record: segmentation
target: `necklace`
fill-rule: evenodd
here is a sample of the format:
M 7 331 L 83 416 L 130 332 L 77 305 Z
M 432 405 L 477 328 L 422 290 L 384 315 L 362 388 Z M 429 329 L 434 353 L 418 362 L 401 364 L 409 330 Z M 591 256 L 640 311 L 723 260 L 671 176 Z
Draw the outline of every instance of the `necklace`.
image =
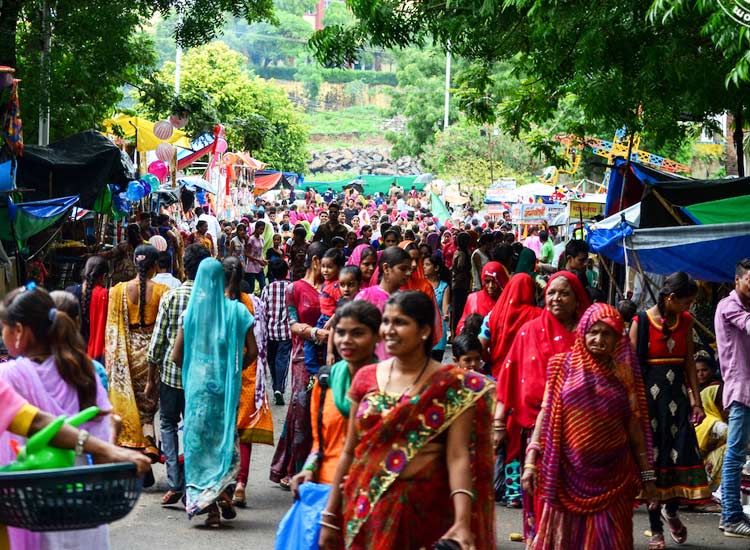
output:
M 416 384 L 420 380 L 426 369 L 429 363 L 431 357 L 428 355 L 425 360 L 425 362 L 418 375 L 413 381 L 401 394 L 398 399 L 399 402 Z M 393 368 L 394 363 L 395 365 L 395 357 L 391 363 L 389 370 L 388 375 L 383 393 L 388 393 L 387 391 L 390 384 Z

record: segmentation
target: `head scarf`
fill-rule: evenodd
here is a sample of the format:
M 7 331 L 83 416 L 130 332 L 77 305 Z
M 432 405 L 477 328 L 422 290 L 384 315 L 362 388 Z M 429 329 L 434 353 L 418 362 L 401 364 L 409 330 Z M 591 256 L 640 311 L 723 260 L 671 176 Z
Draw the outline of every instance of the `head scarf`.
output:
M 534 251 L 525 247 L 520 252 L 514 273 L 527 273 L 533 277 L 536 271 L 536 267 L 537 259 Z
M 644 387 L 639 365 L 625 332 L 623 319 L 614 306 L 598 302 L 586 310 L 580 320 L 572 350 L 550 361 L 547 376 L 548 395 L 542 429 L 542 439 L 544 450 L 542 466 L 542 498 L 550 504 L 562 506 L 571 513 L 580 514 L 594 513 L 620 502 L 631 500 L 637 491 L 637 467 L 632 459 L 629 443 L 617 436 L 627 433 L 627 419 L 634 414 L 638 419 L 645 438 L 648 460 L 652 460 L 652 438 Z M 609 362 L 591 356 L 585 344 L 585 336 L 597 322 L 604 322 L 620 336 Z
M 518 273 L 512 276 L 502 292 L 490 314 L 489 324 L 491 340 L 490 344 L 491 358 L 491 368 L 493 377 L 498 380 L 501 365 L 511 346 L 520 327 L 527 322 L 539 316 L 543 309 L 536 306 L 536 286 L 532 277 L 525 273 Z
M 438 250 L 440 243 L 440 236 L 437 232 L 432 232 L 427 235 L 426 243 L 430 246 L 432 253 L 434 253 Z
M 507 270 L 500 262 L 490 261 L 483 267 L 481 277 L 482 275 L 482 284 L 484 287 L 484 281 L 490 277 L 494 279 L 499 286 L 501 290 L 506 286 L 510 278 L 510 276 Z
M 350 265 L 360 267 L 364 253 L 367 249 L 371 249 L 370 244 L 361 244 L 355 247 L 350 257 L 346 263 L 346 265 Z M 373 284 L 377 284 L 377 276 L 379 276 L 379 272 L 378 263 L 380 252 L 378 252 L 376 260 L 376 267 L 370 280 L 361 280 L 361 288 L 367 288 Z
M 589 296 L 579 278 L 572 272 L 565 270 L 561 270 L 552 275 L 549 279 L 545 291 L 545 297 L 550 284 L 559 277 L 564 277 L 569 283 L 576 297 L 577 301 L 576 318 L 580 319 L 583 314 L 591 304 Z

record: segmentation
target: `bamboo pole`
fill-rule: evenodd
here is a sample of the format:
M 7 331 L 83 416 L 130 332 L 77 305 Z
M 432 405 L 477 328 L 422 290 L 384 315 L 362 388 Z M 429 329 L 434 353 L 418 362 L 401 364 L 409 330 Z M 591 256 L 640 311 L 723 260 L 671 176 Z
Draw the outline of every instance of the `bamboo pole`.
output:
M 600 254 L 598 254 L 599 259 L 600 263 L 604 268 L 608 275 L 610 279 L 610 284 L 613 285 L 618 295 L 623 299 L 625 298 L 624 294 L 620 288 L 612 272 L 607 265 L 604 257 Z

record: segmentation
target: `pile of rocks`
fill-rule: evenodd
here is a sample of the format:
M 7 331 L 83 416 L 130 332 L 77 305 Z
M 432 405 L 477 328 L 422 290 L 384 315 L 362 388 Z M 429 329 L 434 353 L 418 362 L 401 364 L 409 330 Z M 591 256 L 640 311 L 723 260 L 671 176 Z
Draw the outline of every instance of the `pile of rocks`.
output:
M 338 149 L 334 150 L 317 151 L 312 153 L 312 159 L 308 164 L 308 174 L 339 172 L 354 172 L 362 174 L 395 175 L 409 175 L 422 173 L 417 159 L 408 156 L 397 159 L 391 159 L 388 150 L 368 149 Z

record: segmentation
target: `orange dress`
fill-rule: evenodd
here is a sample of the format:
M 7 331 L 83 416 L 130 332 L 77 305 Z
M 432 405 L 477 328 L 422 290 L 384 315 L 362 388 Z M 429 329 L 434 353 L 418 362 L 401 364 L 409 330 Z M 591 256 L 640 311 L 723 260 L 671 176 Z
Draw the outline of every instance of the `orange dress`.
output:
M 322 421 L 323 441 L 323 458 L 317 469 L 318 476 L 317 483 L 332 484 L 341 454 L 345 444 L 348 420 L 342 416 L 335 404 L 333 396 L 330 390 L 326 394 L 323 409 Z M 321 387 L 316 379 L 312 392 L 310 405 L 313 441 L 311 454 L 317 454 L 320 449 L 320 433 L 318 429 L 318 416 L 320 408 Z
M 237 421 L 237 425 L 240 441 L 248 444 L 257 443 L 273 445 L 273 419 L 267 395 L 264 395 L 261 407 L 256 406 L 255 397 L 257 370 L 257 359 L 242 371 L 242 384 Z M 255 315 L 252 299 L 248 294 L 242 293 L 240 301 L 247 307 L 251 314 Z M 259 342 L 259 347 L 263 344 Z

